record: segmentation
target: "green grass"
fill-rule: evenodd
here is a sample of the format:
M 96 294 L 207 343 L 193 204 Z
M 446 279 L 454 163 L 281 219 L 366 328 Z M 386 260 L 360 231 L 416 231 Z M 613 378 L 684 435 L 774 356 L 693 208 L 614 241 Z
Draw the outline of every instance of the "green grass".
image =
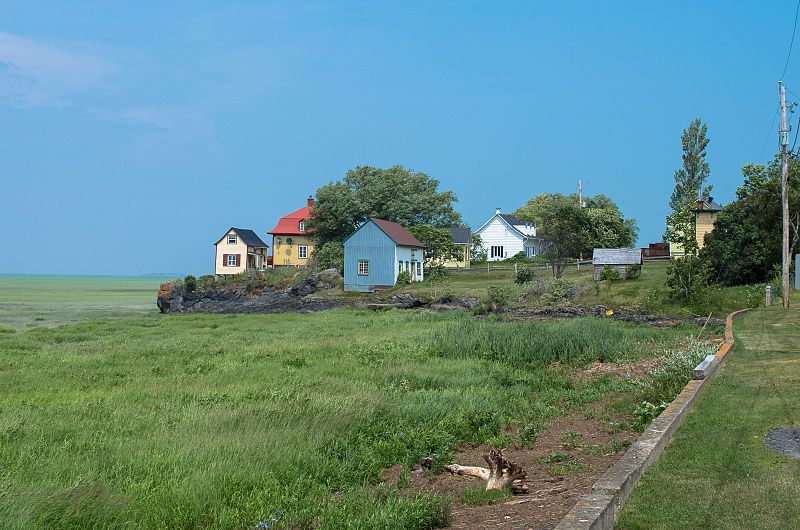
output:
M 424 456 L 435 454 L 434 469 L 448 463 L 459 444 L 508 445 L 510 436 L 534 438 L 547 418 L 611 396 L 634 392 L 631 383 L 601 377 L 580 385 L 571 376 L 572 364 L 549 369 L 536 359 L 452 355 L 432 349 L 446 328 L 469 330 L 465 314 L 398 310 L 383 312 L 341 310 L 311 314 L 257 315 L 149 315 L 0 334 L 0 518 L 8 528 L 78 528 L 120 526 L 154 528 L 245 528 L 269 519 L 278 508 L 283 527 L 354 528 L 430 528 L 447 524 L 448 501 L 432 494 L 409 495 L 378 484 L 381 470 L 397 463 L 409 468 Z M 676 332 L 602 321 L 602 326 L 633 352 L 637 340 L 674 340 Z M 552 333 L 554 323 L 484 323 L 476 328 L 490 335 L 494 327 L 528 336 Z M 587 344 L 588 335 L 597 332 L 592 321 L 577 320 L 568 331 Z
M 502 489 L 486 490 L 483 484 L 481 483 L 470 487 L 463 491 L 461 495 L 461 500 L 466 504 L 472 506 L 487 505 L 496 504 L 508 500 L 513 494 L 507 489 Z
M 613 283 L 609 286 L 606 282 L 594 282 L 590 265 L 581 266 L 580 270 L 571 265 L 564 270 L 563 277 L 578 284 L 583 292 L 574 300 L 567 303 L 578 305 L 604 305 L 614 307 L 633 308 L 652 313 L 682 316 L 701 315 L 706 316 L 711 313 L 718 318 L 723 318 L 732 311 L 746 307 L 757 307 L 763 300 L 763 286 L 711 287 L 707 289 L 700 303 L 687 307 L 681 302 L 670 299 L 666 281 L 667 262 L 648 262 L 643 265 L 640 278 Z M 537 270 L 539 281 L 522 285 L 514 284 L 514 271 L 487 271 L 483 268 L 475 268 L 450 275 L 445 279 L 432 282 L 427 281 L 402 287 L 402 291 L 415 293 L 436 300 L 443 296 L 470 297 L 485 299 L 489 286 L 507 286 L 511 301 L 510 306 L 537 307 L 547 306 L 546 301 L 534 293 L 538 290 L 547 290 L 552 281 L 550 270 Z
M 770 429 L 778 427 L 797 427 L 800 408 L 800 311 L 771 308 L 749 312 L 735 321 L 734 330 L 737 342 L 717 377 L 713 380 L 679 430 L 658 463 L 647 472 L 626 505 L 617 524 L 621 528 L 799 528 L 800 522 L 800 462 L 775 454 L 764 446 L 763 438 Z
M 37 326 L 51 326 L 90 320 L 151 312 L 156 312 L 155 300 L 159 285 L 169 278 L 139 277 L 0 275 L 0 329 L 21 329 Z

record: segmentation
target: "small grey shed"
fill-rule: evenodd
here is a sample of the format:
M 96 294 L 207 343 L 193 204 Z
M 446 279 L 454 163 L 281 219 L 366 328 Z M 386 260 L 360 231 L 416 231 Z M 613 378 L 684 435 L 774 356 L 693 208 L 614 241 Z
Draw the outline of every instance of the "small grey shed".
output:
M 604 267 L 608 266 L 617 271 L 621 279 L 627 279 L 628 269 L 631 265 L 642 265 L 641 249 L 637 248 L 619 248 L 613 249 L 595 248 L 593 251 L 593 280 L 599 281 L 601 272 Z

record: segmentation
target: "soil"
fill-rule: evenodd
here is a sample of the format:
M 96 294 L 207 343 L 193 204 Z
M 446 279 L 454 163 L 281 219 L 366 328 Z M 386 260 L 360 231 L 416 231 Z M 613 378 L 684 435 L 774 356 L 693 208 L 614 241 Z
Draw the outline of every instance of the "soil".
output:
M 571 509 L 580 496 L 590 492 L 593 483 L 624 454 L 625 450 L 639 435 L 631 430 L 612 433 L 610 422 L 594 418 L 587 419 L 583 413 L 572 413 L 552 420 L 530 449 L 514 446 L 507 448 L 504 452 L 508 459 L 523 466 L 527 472 L 528 493 L 514 496 L 509 500 L 490 505 L 470 506 L 461 501 L 461 492 L 479 483 L 478 479 L 453 475 L 446 472 L 434 476 L 422 469 L 416 469 L 411 472 L 411 483 L 407 491 L 411 494 L 422 491 L 439 493 L 450 497 L 452 502 L 450 529 L 526 529 L 554 528 Z M 463 449 L 455 454 L 453 462 L 463 465 L 486 466 L 482 456 L 490 448 L 481 446 Z M 402 467 L 395 466 L 384 471 L 383 481 L 390 484 L 395 483 Z M 564 434 L 569 432 L 579 433 L 581 439 L 575 446 L 565 442 Z M 546 463 L 545 458 L 556 453 L 569 455 L 565 462 Z M 630 423 L 630 418 L 619 415 L 612 421 Z M 619 451 L 614 453 L 610 447 L 612 440 L 618 440 Z M 593 408 L 601 408 L 604 404 L 598 403 Z

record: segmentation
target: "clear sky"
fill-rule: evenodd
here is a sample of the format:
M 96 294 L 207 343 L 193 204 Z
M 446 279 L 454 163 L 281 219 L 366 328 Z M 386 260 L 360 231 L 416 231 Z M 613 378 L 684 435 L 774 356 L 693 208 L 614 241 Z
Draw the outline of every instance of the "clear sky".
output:
M 268 232 L 280 216 L 304 205 L 306 196 L 356 165 L 404 165 L 436 177 L 459 196 L 458 207 L 467 222 L 476 228 L 499 207 L 509 212 L 540 192 L 573 192 L 582 178 L 588 194 L 606 193 L 639 222 L 641 244 L 660 240 L 675 170 L 680 166 L 680 131 L 699 115 L 708 123 L 712 194 L 717 202 L 730 202 L 740 179 L 741 164 L 765 160 L 778 148 L 775 128 L 761 154 L 777 105 L 777 82 L 786 60 L 796 1 L 738 2 L 723 1 L 395 2 L 263 2 L 0 1 L 0 273 L 142 274 L 152 272 L 211 273 L 214 242 L 232 225 Z M 800 95 L 800 36 L 784 80 Z

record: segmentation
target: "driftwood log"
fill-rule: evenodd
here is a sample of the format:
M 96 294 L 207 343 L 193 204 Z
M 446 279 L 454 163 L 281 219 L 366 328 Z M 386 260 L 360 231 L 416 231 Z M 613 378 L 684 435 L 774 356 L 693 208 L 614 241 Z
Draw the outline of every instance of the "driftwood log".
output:
M 448 471 L 457 475 L 476 477 L 486 482 L 486 490 L 509 488 L 513 493 L 527 493 L 528 487 L 525 481 L 527 473 L 521 466 L 508 460 L 502 450 L 492 449 L 482 456 L 490 467 L 486 468 L 474 466 L 461 466 L 454 463 L 444 467 Z

